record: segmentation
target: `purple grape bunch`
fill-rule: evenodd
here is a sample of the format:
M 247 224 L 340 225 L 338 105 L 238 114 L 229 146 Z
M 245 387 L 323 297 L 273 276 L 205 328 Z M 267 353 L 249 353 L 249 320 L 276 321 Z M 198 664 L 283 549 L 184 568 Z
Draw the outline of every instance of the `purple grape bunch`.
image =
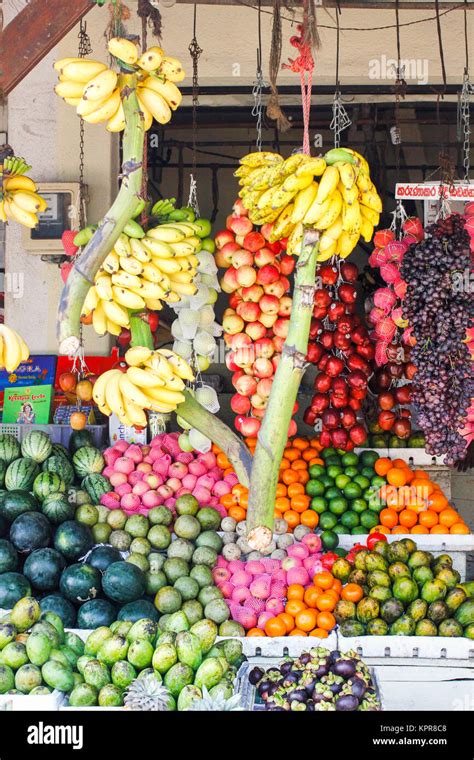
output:
M 474 295 L 466 284 L 470 282 L 471 263 L 470 238 L 464 227 L 465 221 L 460 215 L 452 214 L 447 218 L 429 226 L 423 241 L 412 245 L 405 254 L 401 268 L 401 273 L 408 286 L 403 305 L 403 314 L 413 328 L 416 344 L 412 350 L 412 361 L 417 367 L 413 389 L 413 401 L 419 425 L 426 436 L 426 450 L 430 455 L 445 456 L 445 464 L 452 465 L 466 456 L 466 443 L 459 431 L 463 428 L 474 391 L 474 378 L 470 353 L 465 342 L 466 333 L 474 318 Z

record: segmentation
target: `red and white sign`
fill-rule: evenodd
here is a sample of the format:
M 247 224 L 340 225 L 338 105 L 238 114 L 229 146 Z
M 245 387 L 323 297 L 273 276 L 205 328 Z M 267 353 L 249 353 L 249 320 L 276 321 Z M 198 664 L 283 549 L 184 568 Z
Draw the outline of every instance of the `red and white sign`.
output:
M 427 183 L 397 183 L 395 190 L 395 198 L 402 200 L 413 200 L 428 201 L 437 200 L 442 197 L 448 201 L 457 201 L 461 202 L 474 201 L 474 183 L 456 183 L 450 186 L 437 182 Z

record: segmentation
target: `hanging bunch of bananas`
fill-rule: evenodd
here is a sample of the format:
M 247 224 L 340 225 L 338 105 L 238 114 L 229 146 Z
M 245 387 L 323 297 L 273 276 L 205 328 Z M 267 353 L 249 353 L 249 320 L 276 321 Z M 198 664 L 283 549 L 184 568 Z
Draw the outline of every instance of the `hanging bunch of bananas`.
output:
M 194 279 L 198 270 L 199 260 L 197 254 L 201 248 L 200 228 L 198 223 L 175 222 L 159 225 L 151 229 L 140 239 L 122 233 L 97 273 L 94 284 L 89 290 L 84 303 L 81 316 L 86 318 L 92 311 L 92 324 L 98 334 L 103 335 L 107 332 L 118 336 L 122 329 L 129 327 L 130 312 L 142 309 L 161 310 L 163 301 L 171 305 L 179 302 L 183 296 L 192 295 L 197 291 Z
M 23 158 L 11 155 L 5 158 L 0 166 L 0 221 L 5 222 L 11 219 L 29 228 L 35 228 L 38 224 L 38 218 L 37 214 L 45 211 L 48 203 L 37 192 L 36 183 L 25 173 L 31 168 Z
M 183 81 L 185 74 L 180 62 L 176 59 L 165 55 L 160 47 L 151 47 L 140 56 L 136 40 L 115 37 L 108 42 L 108 50 L 119 62 L 123 70 L 137 73 L 138 79 L 137 95 L 146 130 L 150 129 L 154 118 L 159 124 L 167 124 L 170 120 L 173 112 L 181 103 L 182 95 L 175 83 Z M 111 132 L 121 132 L 125 127 L 125 120 L 118 74 L 101 62 L 84 58 L 65 58 L 58 61 L 53 65 L 59 74 L 59 82 L 55 88 L 56 93 L 67 103 L 76 107 L 77 114 L 86 121 L 93 124 L 107 122 L 107 130 Z
M 21 363 L 28 360 L 30 353 L 28 346 L 20 335 L 14 330 L 8 327 L 4 324 L 0 324 L 0 369 L 5 369 L 9 372 L 14 372 Z
M 278 153 L 264 152 L 248 154 L 240 160 L 240 166 L 235 173 L 242 188 L 239 194 L 252 222 L 256 224 L 272 224 L 271 243 L 288 237 L 287 254 L 296 255 L 300 252 L 305 228 L 311 227 L 322 232 L 319 245 L 318 261 L 324 261 L 335 255 L 345 258 L 351 253 L 361 236 L 369 243 L 382 210 L 381 200 L 370 178 L 370 171 L 367 162 L 360 154 L 349 148 L 337 148 L 327 152 L 324 157 L 315 158 L 301 153 L 295 153 L 285 160 Z
M 183 393 L 185 382 L 194 380 L 194 375 L 189 365 L 179 355 L 168 349 L 153 350 L 140 346 L 129 348 L 124 357 L 128 367 L 125 373 L 118 369 L 109 370 L 98 377 L 94 385 L 93 398 L 102 413 L 108 416 L 115 413 L 122 423 L 131 426 L 145 427 L 147 423 L 145 410 L 167 413 L 175 410 L 177 406 L 185 400 Z

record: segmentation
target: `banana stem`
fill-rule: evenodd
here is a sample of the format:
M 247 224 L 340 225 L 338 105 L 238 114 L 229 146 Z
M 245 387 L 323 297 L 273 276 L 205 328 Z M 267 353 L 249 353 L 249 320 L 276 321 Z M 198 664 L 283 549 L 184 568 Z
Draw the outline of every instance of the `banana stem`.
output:
M 150 326 L 147 321 L 143 320 L 141 317 L 141 312 L 136 312 L 130 315 L 130 327 L 131 337 L 130 346 L 142 346 L 153 350 L 154 346 L 152 334 Z
M 177 407 L 177 414 L 190 425 L 209 438 L 225 453 L 231 463 L 240 482 L 244 486 L 249 487 L 249 481 L 252 464 L 252 455 L 241 439 L 224 423 L 195 400 L 189 391 L 183 391 L 187 399 Z
M 72 355 L 78 350 L 80 342 L 80 315 L 85 298 L 97 272 L 136 209 L 140 196 L 142 177 L 142 160 L 145 134 L 143 116 L 139 108 L 136 92 L 136 74 L 121 74 L 120 82 L 126 126 L 123 141 L 122 183 L 117 197 L 73 268 L 63 289 L 58 309 L 57 322 L 57 336 L 59 344 L 59 353 Z
M 298 259 L 296 270 L 295 287 L 289 329 L 275 376 L 262 425 L 258 434 L 251 474 L 247 520 L 247 541 L 254 550 L 263 550 L 272 542 L 276 492 L 279 470 L 288 435 L 288 431 L 298 390 L 306 367 L 306 358 L 314 297 L 316 264 L 319 247 L 319 233 L 314 230 L 304 232 L 302 252 Z

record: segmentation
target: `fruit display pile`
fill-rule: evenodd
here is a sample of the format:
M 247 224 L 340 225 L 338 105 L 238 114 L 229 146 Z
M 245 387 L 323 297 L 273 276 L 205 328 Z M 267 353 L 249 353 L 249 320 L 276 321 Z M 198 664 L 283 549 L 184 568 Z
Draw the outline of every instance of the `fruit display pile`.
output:
M 355 313 L 356 291 L 355 283 L 358 277 L 358 268 L 353 264 L 344 261 L 339 269 L 330 265 L 321 266 L 317 273 L 323 285 L 315 291 L 313 317 L 311 324 L 307 360 L 317 365 L 319 371 L 314 382 L 315 393 L 304 417 L 306 424 L 313 425 L 321 419 L 322 427 L 320 441 L 323 446 L 334 446 L 348 451 L 363 444 L 367 437 L 365 425 L 357 417 L 367 393 L 368 380 L 372 372 L 370 362 L 375 354 L 367 330 L 362 324 L 359 316 Z
M 214 507 L 225 517 L 227 513 L 220 500 L 225 495 L 230 493 L 237 483 L 237 477 L 232 471 L 225 474 L 213 452 L 202 453 L 182 451 L 180 446 L 181 438 L 177 433 L 155 435 L 148 445 L 127 444 L 123 441 L 119 441 L 103 452 L 106 466 L 102 473 L 109 481 L 114 490 L 103 495 L 100 503 L 110 509 L 120 508 L 128 515 L 139 513 L 146 515 L 150 509 L 163 505 L 174 511 L 176 499 L 185 494 L 192 494 L 202 506 Z
M 434 558 L 430 552 L 420 551 L 412 539 L 405 538 L 388 544 L 385 540 L 376 541 L 371 550 L 364 547 L 354 550 L 344 558 L 337 558 L 331 572 L 344 583 L 339 601 L 333 611 L 342 636 L 381 635 L 465 636 L 471 639 L 474 635 L 474 601 L 459 584 L 460 574 L 452 567 L 452 558 L 446 553 Z
M 103 625 L 90 633 L 84 641 L 74 632 L 65 631 L 61 618 L 53 612 L 42 613 L 37 601 L 30 596 L 18 601 L 7 618 L 0 623 L 0 694 L 20 694 L 45 695 L 55 690 L 66 693 L 70 707 L 116 707 L 124 705 L 132 710 L 157 711 L 200 709 L 220 709 L 212 703 L 218 700 L 224 703 L 232 697 L 234 676 L 244 659 L 241 642 L 231 638 L 216 644 L 217 627 L 210 621 L 202 620 L 177 632 L 164 631 L 152 620 L 145 618 L 134 621 L 118 621 L 109 627 Z
M 382 709 L 370 670 L 355 652 L 343 653 L 337 650 L 330 651 L 322 647 L 317 647 L 304 652 L 295 659 L 287 657 L 280 662 L 265 669 L 259 666 L 255 667 L 249 672 L 248 680 L 256 690 L 258 702 L 263 702 L 265 710 L 276 711 L 373 711 Z
M 466 455 L 465 441 L 459 431 L 463 428 L 474 389 L 471 356 L 465 340 L 474 315 L 474 306 L 470 288 L 456 286 L 456 280 L 471 271 L 470 237 L 465 228 L 465 220 L 462 216 L 454 214 L 428 227 L 424 240 L 410 247 L 403 259 L 401 273 L 407 284 L 407 290 L 403 305 L 403 314 L 412 327 L 416 343 L 412 351 L 412 360 L 416 367 L 413 396 L 418 422 L 426 437 L 428 453 L 445 457 L 445 464 L 452 465 Z
M 288 330 L 292 299 L 287 294 L 290 289 L 289 275 L 294 271 L 294 260 L 286 254 L 280 242 L 269 243 L 271 225 L 263 225 L 260 231 L 255 228 L 241 202 L 237 201 L 234 207 L 234 214 L 227 218 L 226 229 L 217 233 L 215 240 L 217 249 L 216 264 L 226 270 L 221 282 L 222 291 L 229 294 L 229 306 L 223 314 L 224 341 L 230 350 L 226 358 L 227 368 L 233 372 L 232 384 L 236 391 L 231 401 L 231 407 L 236 415 L 235 426 L 244 437 L 257 435 L 267 404 L 274 376 Z M 293 420 L 290 426 L 290 434 L 295 435 L 295 425 Z
M 326 449 L 321 452 L 320 462 L 310 466 L 309 471 L 310 478 L 306 484 L 306 493 L 311 500 L 310 507 L 319 517 L 317 524 L 324 546 L 329 549 L 337 545 L 339 534 L 395 533 L 432 534 L 465 534 L 471 533 L 461 516 L 450 505 L 438 484 L 431 481 L 427 473 L 422 470 L 413 470 L 404 460 L 378 456 L 376 452 L 366 450 L 359 454 L 352 452 L 340 453 L 333 449 Z

